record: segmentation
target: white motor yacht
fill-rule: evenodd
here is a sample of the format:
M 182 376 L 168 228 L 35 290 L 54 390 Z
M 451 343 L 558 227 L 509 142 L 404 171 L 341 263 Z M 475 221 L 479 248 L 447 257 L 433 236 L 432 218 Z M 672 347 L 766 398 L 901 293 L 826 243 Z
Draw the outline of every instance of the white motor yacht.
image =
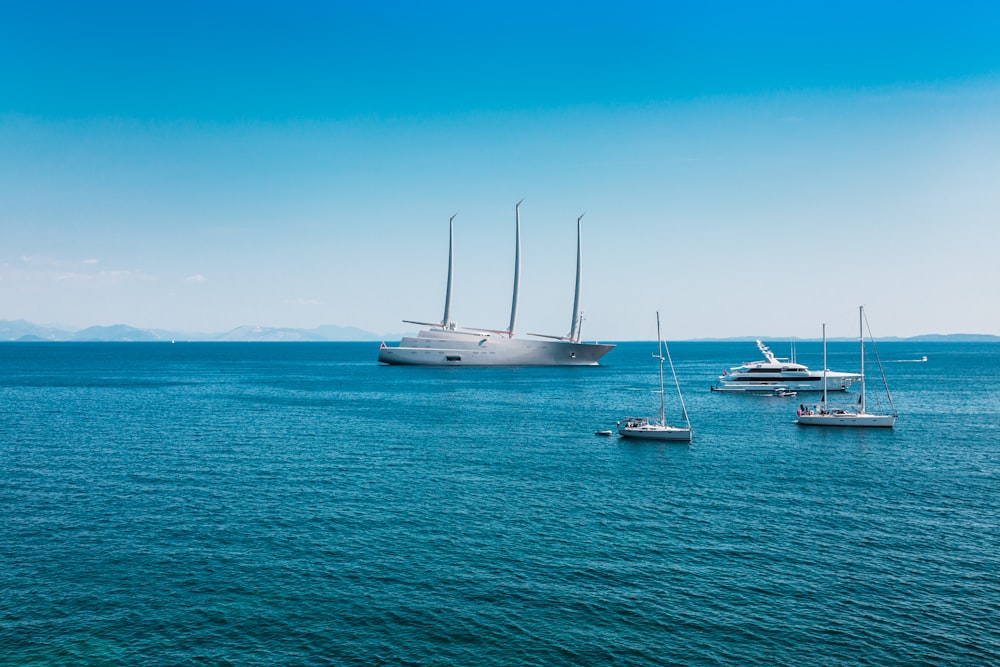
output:
M 791 391 L 844 391 L 861 378 L 860 374 L 833 371 L 811 370 L 806 366 L 789 359 L 777 358 L 770 349 L 758 339 L 756 343 L 764 357 L 761 361 L 747 362 L 723 372 L 716 384 L 711 387 L 712 391 L 735 392 L 773 392 L 779 389 Z

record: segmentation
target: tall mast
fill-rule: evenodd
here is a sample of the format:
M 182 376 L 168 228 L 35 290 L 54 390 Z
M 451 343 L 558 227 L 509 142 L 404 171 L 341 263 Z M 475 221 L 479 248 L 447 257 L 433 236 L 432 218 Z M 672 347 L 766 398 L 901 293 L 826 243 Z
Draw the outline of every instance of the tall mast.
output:
M 454 329 L 454 324 L 450 318 L 452 296 L 453 276 L 453 221 L 457 213 L 451 216 L 449 220 L 449 245 L 448 268 L 446 295 L 444 311 L 441 326 L 447 329 Z
M 860 398 L 861 414 L 865 414 L 865 389 L 864 366 L 864 349 L 863 326 L 863 305 L 859 307 L 859 332 L 860 362 L 861 386 Z
M 827 401 L 827 354 L 826 331 L 826 323 L 823 323 L 822 327 L 823 335 L 823 367 L 824 365 L 823 374 L 823 407 L 825 408 Z
M 523 199 L 515 205 L 516 221 L 516 230 L 515 261 L 512 304 L 509 326 L 507 332 L 508 336 L 513 337 L 514 333 L 516 319 L 517 305 L 519 290 L 520 258 L 520 252 L 521 248 L 520 239 L 520 230 L 519 207 Z
M 661 426 L 665 426 L 664 399 L 663 368 L 663 359 L 662 340 L 660 328 L 660 320 L 659 311 L 657 311 L 657 335 L 658 345 L 657 356 L 659 363 L 660 406 L 659 415 L 659 422 Z
M 579 305 L 581 285 L 582 259 L 581 232 L 581 223 L 582 217 L 586 214 L 582 214 L 578 217 L 577 224 L 578 226 L 576 279 L 573 312 L 573 318 L 570 332 L 568 337 L 570 341 L 575 343 L 579 341 L 580 314 Z

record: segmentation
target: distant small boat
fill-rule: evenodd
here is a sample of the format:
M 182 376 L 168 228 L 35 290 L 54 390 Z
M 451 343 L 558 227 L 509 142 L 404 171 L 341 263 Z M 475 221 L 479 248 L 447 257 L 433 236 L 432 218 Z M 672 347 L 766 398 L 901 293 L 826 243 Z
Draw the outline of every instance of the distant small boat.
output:
M 892 428 L 897 416 L 883 373 L 883 383 L 892 413 L 888 414 L 871 414 L 866 411 L 865 375 L 864 358 L 864 326 L 865 322 L 863 305 L 859 309 L 860 369 L 860 396 L 858 406 L 828 406 L 826 391 L 824 390 L 822 402 L 815 406 L 800 405 L 797 415 L 797 423 L 801 425 L 856 427 L 875 427 Z M 824 367 L 826 366 L 826 332 L 824 323 L 823 331 Z M 881 372 L 881 362 L 879 368 Z
M 642 439 L 664 441 L 679 441 L 690 442 L 692 438 L 692 430 L 669 352 L 661 337 L 659 312 L 657 312 L 657 325 L 658 351 L 656 355 L 659 363 L 659 383 L 660 401 L 659 418 L 657 422 L 645 417 L 626 417 L 623 421 L 619 421 L 617 425 L 619 435 L 626 438 Z M 665 349 L 680 400 L 683 415 L 687 426 L 681 427 L 670 426 L 666 424 L 664 412 L 663 353 Z
M 595 431 L 595 435 L 602 436 L 611 436 L 613 433 L 613 431 L 609 429 L 607 430 L 599 430 Z
M 798 393 L 780 385 L 759 385 L 753 388 L 741 387 L 719 387 L 712 385 L 709 391 L 716 392 L 720 392 L 739 393 L 756 396 L 771 397 L 783 397 L 796 396 Z

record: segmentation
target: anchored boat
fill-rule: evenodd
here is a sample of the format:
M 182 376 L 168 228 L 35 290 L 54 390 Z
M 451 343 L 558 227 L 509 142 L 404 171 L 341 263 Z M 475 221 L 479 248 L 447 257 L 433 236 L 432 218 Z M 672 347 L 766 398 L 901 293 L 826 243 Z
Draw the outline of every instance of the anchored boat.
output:
M 755 342 L 764 356 L 763 360 L 745 363 L 727 370 L 720 375 L 715 385 L 711 386 L 711 391 L 730 392 L 764 392 L 771 393 L 777 390 L 794 391 L 844 391 L 860 378 L 859 374 L 830 371 L 814 371 L 792 359 L 777 358 L 770 349 L 759 340 Z
M 449 248 L 448 271 L 445 306 L 442 320 L 437 323 L 416 322 L 407 320 L 403 322 L 429 327 L 419 331 L 416 336 L 403 337 L 397 346 L 380 346 L 378 361 L 385 364 L 401 365 L 452 366 L 560 366 L 597 365 L 600 359 L 613 348 L 614 344 L 589 343 L 581 341 L 582 314 L 580 310 L 581 277 L 582 271 L 581 216 L 577 219 L 577 256 L 575 294 L 570 332 L 564 336 L 548 336 L 540 334 L 527 334 L 536 338 L 515 338 L 515 329 L 519 290 L 520 260 L 520 224 L 519 203 L 515 207 L 516 229 L 516 245 L 513 296 L 509 326 L 504 330 L 493 330 L 459 327 L 451 317 L 451 304 L 453 281 L 454 235 L 454 214 L 449 221 Z
M 822 403 L 813 406 L 800 405 L 797 415 L 797 423 L 803 425 L 821 426 L 876 427 L 890 428 L 894 425 L 897 415 L 882 372 L 882 378 L 891 411 L 891 414 L 874 414 L 866 412 L 866 399 L 864 369 L 865 350 L 864 333 L 865 319 L 863 305 L 859 308 L 860 378 L 860 398 L 857 406 L 847 405 L 828 405 L 826 392 L 824 391 Z M 824 323 L 823 328 L 824 368 L 826 356 L 826 336 Z M 881 373 L 881 364 L 876 354 L 876 359 Z
M 658 350 L 655 356 L 659 363 L 659 382 L 660 404 L 658 420 L 654 420 L 644 417 L 628 417 L 618 423 L 617 427 L 619 435 L 626 438 L 630 438 L 663 441 L 679 441 L 690 442 L 692 438 L 692 429 L 668 349 L 662 339 L 660 332 L 660 323 L 659 312 L 657 312 L 657 322 Z M 679 396 L 682 413 L 686 423 L 686 427 L 671 426 L 666 423 L 665 411 L 663 371 L 664 349 L 666 351 L 674 381 Z

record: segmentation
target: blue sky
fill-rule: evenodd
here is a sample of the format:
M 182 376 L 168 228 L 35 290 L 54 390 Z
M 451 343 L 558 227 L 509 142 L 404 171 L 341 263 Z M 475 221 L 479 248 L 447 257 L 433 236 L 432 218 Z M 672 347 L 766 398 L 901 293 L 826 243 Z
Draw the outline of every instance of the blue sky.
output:
M 454 315 L 460 324 L 497 328 L 507 324 L 512 276 L 514 203 L 523 198 L 520 330 L 559 335 L 569 330 L 577 216 L 584 212 L 584 338 L 610 340 L 649 339 L 658 308 L 669 339 L 748 335 L 816 337 L 824 320 L 831 336 L 853 335 L 857 305 L 865 303 L 877 335 L 971 332 L 1000 334 L 998 249 L 1000 245 L 1000 10 L 985 3 L 829 3 L 567 3 L 114 3 L 2 2 L 0 17 L 0 318 L 79 326 L 119 323 L 192 331 L 219 331 L 245 324 L 299 327 L 339 324 L 386 334 L 407 329 L 400 319 L 438 320 L 443 307 L 448 217 L 457 211 Z

